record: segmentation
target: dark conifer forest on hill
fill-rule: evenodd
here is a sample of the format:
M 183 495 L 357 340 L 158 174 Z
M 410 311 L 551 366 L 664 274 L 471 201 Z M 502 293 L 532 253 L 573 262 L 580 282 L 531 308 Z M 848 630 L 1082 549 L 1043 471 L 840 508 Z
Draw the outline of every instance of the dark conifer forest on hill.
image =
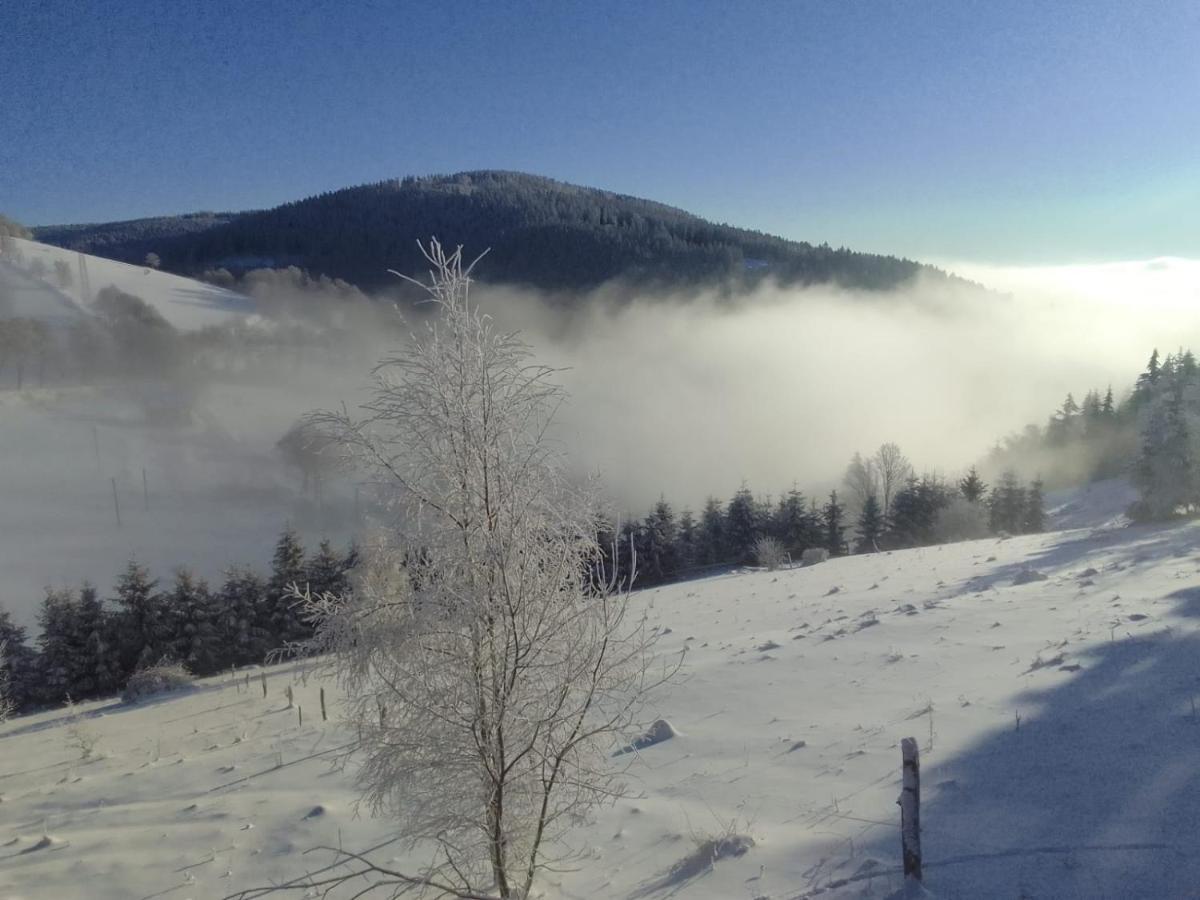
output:
M 37 240 L 138 265 L 153 251 L 167 271 L 194 276 L 224 267 L 236 276 L 250 269 L 294 266 L 374 290 L 395 282 L 388 269 L 407 272 L 424 270 L 416 242 L 434 235 L 476 252 L 491 248 L 481 279 L 564 292 L 585 290 L 613 280 L 667 289 L 714 284 L 735 292 L 772 277 L 784 285 L 831 283 L 864 290 L 890 290 L 922 274 L 941 280 L 951 276 L 909 260 L 787 240 L 759 232 L 709 222 L 685 211 L 656 202 L 514 172 L 482 171 L 441 176 L 405 177 L 321 194 L 265 210 L 234 213 L 205 212 L 102 224 L 47 226 L 33 230 Z

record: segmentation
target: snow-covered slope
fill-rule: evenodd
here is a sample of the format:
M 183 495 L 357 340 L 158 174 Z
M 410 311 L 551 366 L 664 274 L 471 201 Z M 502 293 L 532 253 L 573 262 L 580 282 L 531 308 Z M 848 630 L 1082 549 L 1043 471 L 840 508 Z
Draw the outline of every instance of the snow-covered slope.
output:
M 11 239 L 29 266 L 39 260 L 47 273 L 38 290 L 32 288 L 37 282 L 10 266 L 0 265 L 0 277 L 7 286 L 18 288 L 13 293 L 20 298 L 21 308 L 0 315 L 16 315 L 36 317 L 61 314 L 64 298 L 83 307 L 101 290 L 110 285 L 145 300 L 179 330 L 191 330 L 222 323 L 253 311 L 252 302 L 243 295 L 190 279 L 142 267 L 134 266 L 27 240 Z M 56 261 L 65 263 L 70 273 L 70 282 L 59 288 L 54 277 Z M 89 296 L 85 297 L 85 277 Z
M 733 574 L 642 592 L 668 654 L 689 646 L 686 678 L 659 697 L 655 712 L 672 722 L 678 736 L 640 751 L 633 766 L 634 792 L 576 835 L 589 854 L 582 867 L 543 884 L 546 898 L 578 898 L 883 898 L 900 888 L 897 814 L 900 738 L 914 735 L 922 746 L 926 886 L 940 898 L 1195 898 L 1200 859 L 1191 851 L 1200 817 L 1200 719 L 1193 702 L 1200 690 L 1200 526 L 1064 532 L 840 559 L 804 569 Z M 131 707 L 99 702 L 82 708 L 79 726 L 99 735 L 95 761 L 81 761 L 62 711 L 0 725 L 0 898 L 218 898 L 236 889 L 296 876 L 322 862 L 302 851 L 321 844 L 363 848 L 387 837 L 387 822 L 354 817 L 351 775 L 329 770 L 328 759 L 349 735 L 319 718 L 316 680 L 293 684 L 305 723 L 283 698 L 293 670 L 272 669 L 265 700 L 257 680 L 214 678 L 189 695 Z M 750 835 L 756 846 L 714 866 L 680 867 L 702 840 L 727 831 Z M 1027 568 L 1047 577 L 1015 585 Z

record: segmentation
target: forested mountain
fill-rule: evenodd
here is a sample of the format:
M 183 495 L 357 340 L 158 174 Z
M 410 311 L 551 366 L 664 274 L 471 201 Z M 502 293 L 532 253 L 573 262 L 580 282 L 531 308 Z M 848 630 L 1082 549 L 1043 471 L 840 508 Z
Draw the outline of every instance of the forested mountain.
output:
M 157 254 L 166 270 L 193 275 L 224 267 L 235 274 L 252 268 L 296 266 L 372 289 L 393 281 L 387 270 L 424 271 L 415 242 L 435 235 L 475 252 L 492 248 L 480 276 L 487 281 L 526 284 L 549 290 L 585 289 L 613 279 L 668 285 L 719 283 L 739 287 L 772 275 L 785 283 L 836 283 L 850 287 L 886 290 L 924 271 L 945 278 L 944 274 L 907 260 L 785 240 L 767 234 L 711 223 L 687 212 L 655 202 L 519 173 L 481 170 L 445 176 L 407 177 L 322 194 L 267 210 L 228 214 L 200 214 L 98 225 L 39 227 L 34 233 L 40 241 L 139 264 L 150 251 Z

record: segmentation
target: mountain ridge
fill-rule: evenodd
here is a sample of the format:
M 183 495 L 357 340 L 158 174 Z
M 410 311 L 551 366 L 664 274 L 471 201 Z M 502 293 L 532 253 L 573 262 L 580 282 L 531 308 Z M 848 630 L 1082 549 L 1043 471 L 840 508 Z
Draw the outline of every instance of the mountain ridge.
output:
M 614 280 L 672 288 L 716 283 L 735 293 L 771 277 L 786 285 L 828 283 L 868 290 L 889 290 L 922 275 L 951 280 L 944 271 L 906 259 L 802 242 L 708 220 L 680 208 L 644 198 L 512 171 L 478 170 L 447 175 L 406 176 L 319 193 L 268 209 L 229 213 L 205 212 L 103 223 L 35 227 L 32 231 L 39 241 L 137 264 L 153 251 L 168 271 L 193 276 L 222 267 L 233 272 L 293 265 L 375 290 L 391 282 L 386 270 L 421 271 L 424 267 L 415 243 L 432 235 L 476 253 L 490 247 L 487 267 L 479 274 L 484 281 L 522 284 L 548 290 L 586 290 Z

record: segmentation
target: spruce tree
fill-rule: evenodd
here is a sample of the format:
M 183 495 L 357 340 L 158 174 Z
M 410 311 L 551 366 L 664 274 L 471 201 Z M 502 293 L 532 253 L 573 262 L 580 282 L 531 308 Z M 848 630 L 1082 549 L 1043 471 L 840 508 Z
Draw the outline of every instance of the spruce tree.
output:
M 39 699 L 46 704 L 56 704 L 65 701 L 71 689 L 75 653 L 74 632 L 74 621 L 76 601 L 73 592 L 67 589 L 47 588 L 38 615 L 40 633 L 38 637 L 39 657 Z
M 1025 491 L 1020 485 L 1014 472 L 1009 470 L 1004 472 L 992 491 L 989 501 L 989 526 L 994 533 L 1017 534 L 1023 532 L 1026 502 Z
M 1042 479 L 1036 478 L 1026 492 L 1023 512 L 1022 533 L 1040 533 L 1045 531 L 1045 508 L 1043 484 Z
M 678 563 L 676 552 L 677 528 L 672 510 L 665 498 L 660 497 L 653 510 L 647 517 L 640 531 L 641 543 L 638 560 L 639 569 L 644 576 L 644 584 L 662 583 L 671 580 L 678 574 Z
M 965 477 L 958 482 L 959 492 L 968 502 L 977 503 L 984 497 L 987 491 L 987 486 L 977 472 L 976 467 L 972 466 Z
M 720 501 L 710 496 L 705 503 L 699 527 L 698 550 L 699 561 L 703 565 L 714 565 L 726 561 L 725 552 L 725 517 Z
M 6 671 L 8 697 L 14 708 L 18 711 L 26 710 L 39 699 L 37 695 L 37 686 L 39 682 L 38 659 L 36 652 L 29 646 L 26 629 L 15 624 L 8 610 L 0 606 L 0 644 L 5 644 L 5 654 L 3 664 Z
M 755 562 L 754 545 L 760 534 L 758 507 L 748 487 L 743 483 L 728 505 L 725 517 L 725 542 L 729 561 L 739 564 L 751 564 Z
M 262 578 L 248 568 L 235 567 L 228 570 L 220 592 L 216 599 L 215 626 L 221 649 L 218 668 L 262 663 L 269 648 L 260 627 L 262 618 L 260 612 L 266 588 Z
M 307 578 L 309 589 L 313 596 L 329 594 L 342 595 L 348 588 L 348 576 L 347 556 L 337 553 L 328 539 L 322 539 L 319 544 L 317 553 L 310 557 L 306 564 Z
M 843 555 L 846 551 L 845 530 L 843 520 L 844 510 L 838 500 L 837 491 L 835 490 L 830 493 L 829 502 L 822 508 L 822 519 L 824 535 L 824 547 L 834 556 Z
M 311 635 L 311 629 L 302 621 L 296 601 L 290 594 L 293 584 L 303 591 L 307 584 L 307 572 L 305 564 L 305 551 L 295 531 L 289 524 L 281 534 L 273 556 L 271 576 L 268 581 L 264 611 L 267 617 L 263 629 L 271 645 L 271 650 L 281 650 L 289 643 L 302 640 Z
M 676 546 L 676 557 L 680 571 L 685 571 L 697 565 L 697 555 L 699 530 L 693 514 L 690 508 L 684 508 L 680 515 L 677 533 Z
M 800 559 L 804 549 L 822 545 L 822 536 L 820 524 L 809 512 L 804 495 L 794 486 L 780 499 L 771 524 L 771 533 L 794 559 Z
M 119 635 L 118 650 L 122 679 L 142 668 L 154 665 L 171 653 L 161 596 L 156 590 L 158 582 L 150 577 L 148 570 L 131 558 L 118 580 L 114 601 Z
M 205 676 L 217 671 L 223 655 L 218 627 L 218 616 L 214 600 L 205 581 L 197 578 L 187 568 L 180 568 L 176 572 L 172 587 L 166 598 L 166 615 L 171 642 L 171 657 L 196 676 Z
M 876 495 L 870 494 L 863 504 L 857 523 L 858 540 L 856 546 L 856 553 L 878 552 L 879 548 L 878 543 L 883 531 L 883 519 L 880 505 Z
M 81 587 L 75 607 L 71 642 L 73 655 L 69 692 L 73 700 L 107 695 L 118 691 L 122 685 L 122 671 L 116 642 L 117 634 L 112 619 L 107 613 L 95 587 L 86 580 Z

